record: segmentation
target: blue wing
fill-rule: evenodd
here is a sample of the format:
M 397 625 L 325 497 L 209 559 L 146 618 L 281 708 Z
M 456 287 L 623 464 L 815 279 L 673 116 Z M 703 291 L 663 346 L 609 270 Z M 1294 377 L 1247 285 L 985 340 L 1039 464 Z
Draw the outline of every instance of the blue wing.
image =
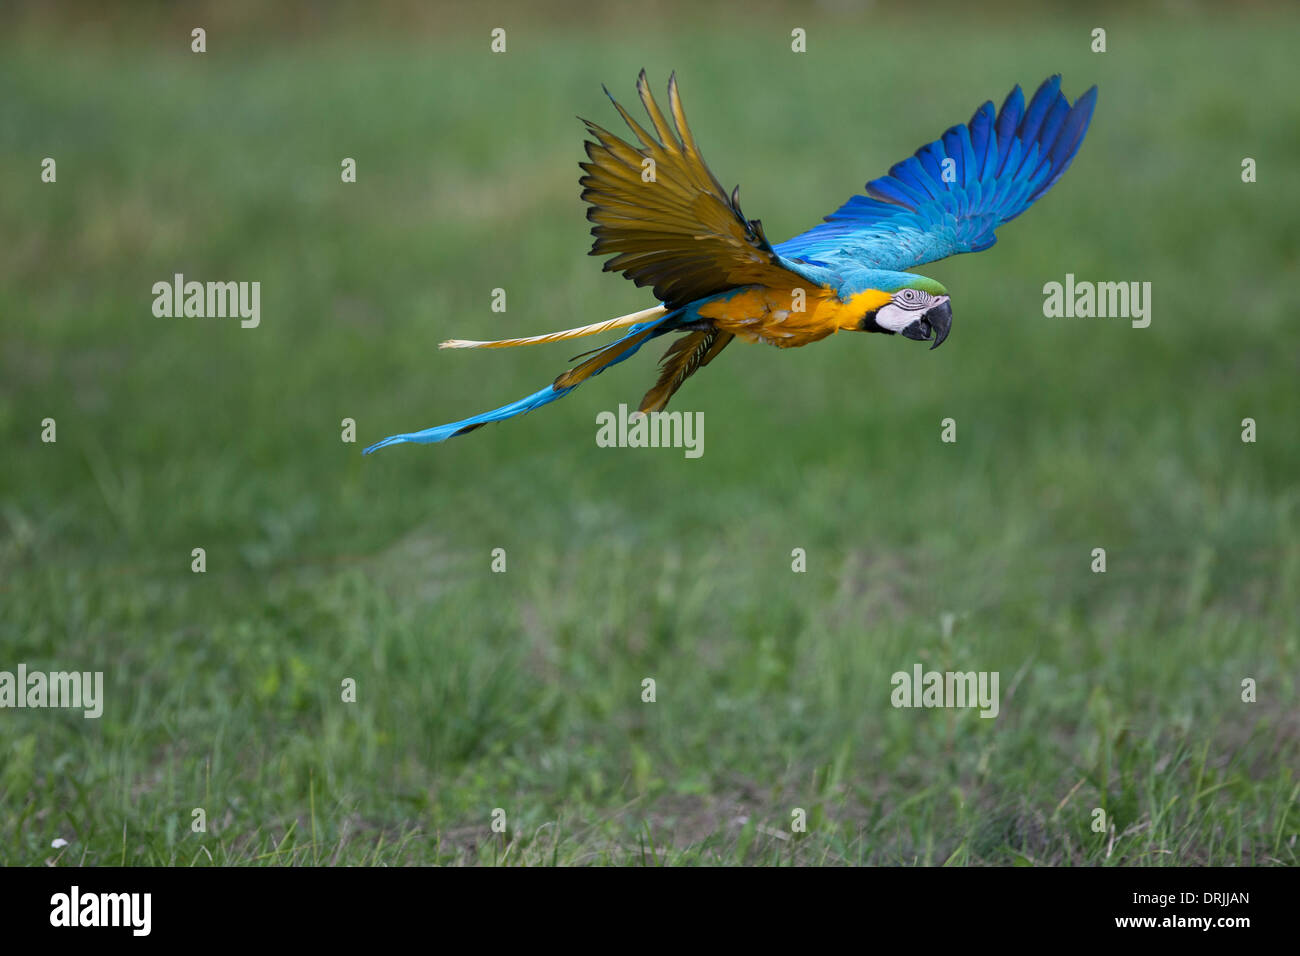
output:
M 1067 169 L 1085 136 L 1096 101 L 1095 85 L 1071 104 L 1060 91 L 1060 75 L 1045 80 L 1027 107 L 1020 86 L 1014 88 L 995 117 L 992 102 L 985 102 L 965 125 L 953 126 L 943 136 L 892 167 L 888 175 L 866 183 L 867 196 L 855 195 L 820 225 L 773 248 L 778 255 L 841 271 L 864 267 L 901 271 L 955 254 L 985 250 L 996 242 L 995 228 L 1019 215 L 1049 189 Z

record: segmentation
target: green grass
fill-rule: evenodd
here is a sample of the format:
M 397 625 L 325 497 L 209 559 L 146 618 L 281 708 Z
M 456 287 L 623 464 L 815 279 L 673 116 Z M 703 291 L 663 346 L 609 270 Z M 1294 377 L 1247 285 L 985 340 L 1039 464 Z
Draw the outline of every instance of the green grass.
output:
M 1225 19 L 1104 17 L 1111 53 L 1089 53 L 1090 20 L 1008 13 L 915 20 L 893 12 L 728 15 L 686 6 L 666 16 L 561 25 L 504 14 L 398 26 L 330 21 L 309 34 L 214 20 L 205 57 L 187 53 L 189 25 L 145 20 L 73 29 L 34 20 L 0 37 L 0 344 L 0 668 L 103 670 L 107 702 L 99 721 L 64 711 L 0 710 L 0 863 L 71 864 L 1296 864 L 1300 562 L 1296 291 L 1300 103 L 1283 79 L 1299 19 L 1287 9 Z M 492 407 L 549 382 L 576 348 L 439 354 L 439 339 L 529 334 L 598 320 L 650 305 L 647 293 L 599 271 L 576 192 L 582 115 L 615 128 L 600 82 L 626 100 L 642 65 L 660 85 L 674 67 L 706 157 L 776 240 L 801 230 L 986 98 L 1060 70 L 1069 96 L 1100 84 L 1097 117 L 1075 167 L 992 250 L 923 268 L 953 291 L 954 332 L 942 350 L 882 337 L 842 336 L 790 353 L 736 345 L 679 393 L 674 408 L 705 411 L 705 454 L 595 447 L 595 413 L 637 400 L 653 378 L 654 355 L 642 355 L 539 413 L 438 447 L 398 447 L 363 460 L 362 444 Z M 262 325 L 152 317 L 150 286 L 173 275 L 262 282 Z M 1065 276 L 1153 283 L 1153 324 L 1043 318 L 1041 288 Z M 1001 714 L 892 708 L 890 674 L 925 667 L 1001 673 Z M 509 27 L 509 54 L 487 55 L 487 29 Z M 788 53 L 791 25 L 809 29 L 809 54 Z M 339 183 L 341 157 L 358 158 L 359 183 Z M 38 182 L 43 156 L 58 159 L 58 184 Z M 1242 156 L 1259 160 L 1259 183 L 1240 182 Z M 343 417 L 358 421 L 358 445 L 338 440 Z M 958 420 L 958 442 L 939 442 L 942 418 Z M 1107 573 L 1090 573 L 1092 548 L 1107 548 Z M 489 311 L 494 287 L 507 288 L 509 312 Z M 58 443 L 40 442 L 42 418 L 57 419 Z M 1258 421 L 1258 443 L 1240 441 L 1242 418 Z M 807 573 L 791 573 L 791 549 L 807 549 Z M 207 573 L 189 571 L 194 547 L 207 549 Z M 507 573 L 490 573 L 492 549 L 507 550 Z M 793 809 L 807 811 L 807 833 L 790 833 Z M 343 679 L 356 679 L 357 703 L 340 701 Z M 1258 702 L 1240 701 L 1246 677 L 1258 681 Z M 1114 829 L 1091 831 L 1096 807 Z

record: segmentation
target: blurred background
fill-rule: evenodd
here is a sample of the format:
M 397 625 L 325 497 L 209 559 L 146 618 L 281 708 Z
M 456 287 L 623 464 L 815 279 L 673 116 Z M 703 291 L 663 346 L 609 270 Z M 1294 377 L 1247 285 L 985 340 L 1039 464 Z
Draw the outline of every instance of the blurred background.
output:
M 10 4 L 0 42 L 0 669 L 104 671 L 105 712 L 0 710 L 0 862 L 13 864 L 452 863 L 1293 864 L 1296 851 L 1300 571 L 1297 408 L 1300 111 L 1293 63 L 1300 16 L 1293 4 L 1020 5 L 803 4 L 284 4 Z M 662 348 L 650 349 L 540 412 L 439 446 L 402 446 L 362 459 L 365 443 L 484 411 L 539 388 L 566 367 L 573 343 L 498 353 L 438 352 L 441 339 L 521 336 L 598 321 L 654 304 L 648 292 L 599 268 L 577 192 L 583 117 L 619 129 L 601 84 L 630 106 L 641 67 L 661 92 L 672 69 L 708 163 L 776 242 L 803 230 L 981 103 L 1060 71 L 1068 98 L 1101 87 L 1090 135 L 1066 177 L 987 251 L 924 267 L 953 293 L 954 331 L 942 350 L 877 336 L 846 336 L 792 352 L 736 345 L 677 393 L 673 409 L 705 412 L 704 452 L 597 448 L 595 414 L 641 398 Z M 890 675 L 917 665 L 1001 674 L 1001 714 L 892 708 Z M 154 317 L 152 285 L 174 275 L 261 283 L 261 322 Z M 1066 277 L 1152 283 L 1152 321 L 1044 318 L 1042 288 Z M 507 289 L 508 312 L 491 312 L 492 289 Z M 356 159 L 357 182 L 339 181 L 343 157 Z M 57 183 L 41 182 L 42 158 L 57 160 Z M 1258 162 L 1257 183 L 1242 183 L 1242 158 Z M 206 54 L 191 53 L 193 28 L 206 29 Z M 792 29 L 806 30 L 807 53 L 791 52 Z M 790 832 L 795 808 L 808 812 L 807 833 Z

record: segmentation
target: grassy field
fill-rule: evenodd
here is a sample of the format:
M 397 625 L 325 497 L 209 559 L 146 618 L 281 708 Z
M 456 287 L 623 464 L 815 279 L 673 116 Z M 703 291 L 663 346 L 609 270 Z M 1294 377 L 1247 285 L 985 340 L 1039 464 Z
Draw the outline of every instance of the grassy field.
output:
M 1296 864 L 1300 751 L 1300 440 L 1297 429 L 1300 104 L 1289 81 L 1300 14 L 1284 7 L 1233 16 L 978 14 L 839 10 L 730 12 L 691 4 L 549 22 L 512 9 L 271 24 L 210 11 L 207 54 L 189 53 L 190 19 L 25 19 L 0 34 L 0 632 L 0 669 L 103 671 L 105 711 L 0 710 L 0 862 L 12 864 Z M 673 68 L 707 160 L 777 241 L 802 230 L 983 101 L 1060 71 L 1070 98 L 1097 82 L 1100 105 L 1078 160 L 1048 198 L 1003 230 L 995 249 L 922 268 L 953 292 L 954 332 L 937 352 L 900 339 L 849 335 L 790 352 L 736 344 L 679 393 L 673 408 L 705 411 L 705 453 L 595 447 L 595 414 L 637 400 L 653 379 L 656 347 L 536 414 L 437 447 L 400 446 L 363 459 L 368 442 L 485 410 L 539 388 L 567 365 L 569 345 L 481 354 L 436 351 L 440 339 L 523 335 L 597 321 L 652 304 L 647 292 L 599 270 L 577 192 L 582 116 L 616 128 L 601 82 L 626 101 L 643 65 L 660 89 Z M 261 282 L 261 322 L 153 317 L 151 286 L 174 275 Z M 891 673 L 924 668 L 1000 673 L 1000 715 L 891 707 Z M 1042 286 L 1065 278 L 1152 282 L 1152 322 L 1044 318 Z M 493 26 L 508 28 L 508 53 L 487 52 Z M 791 27 L 808 30 L 808 53 L 790 53 Z M 358 182 L 340 183 L 341 158 L 357 159 Z M 1096 25 L 1107 27 L 1108 53 L 1088 49 Z M 1241 182 L 1242 157 L 1258 161 L 1258 183 Z M 57 183 L 39 181 L 45 156 L 57 159 Z M 356 419 L 357 443 L 339 440 L 343 418 Z M 206 549 L 206 573 L 191 572 L 192 548 Z M 507 289 L 508 312 L 490 311 L 496 287 Z

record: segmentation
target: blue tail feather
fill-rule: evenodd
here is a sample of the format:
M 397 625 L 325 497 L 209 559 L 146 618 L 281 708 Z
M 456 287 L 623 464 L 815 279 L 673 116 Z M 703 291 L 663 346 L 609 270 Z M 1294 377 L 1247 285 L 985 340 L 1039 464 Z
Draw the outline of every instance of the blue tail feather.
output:
M 550 384 L 530 395 L 493 410 L 459 421 L 432 427 L 416 432 L 393 435 L 364 449 L 363 454 L 368 454 L 390 445 L 409 442 L 424 444 L 440 442 L 475 429 L 489 423 L 507 420 L 558 400 L 576 388 L 578 384 L 560 387 Z M 593 376 L 627 359 L 637 352 L 642 345 L 661 334 L 671 331 L 674 325 L 668 322 L 678 317 L 679 313 L 670 313 L 653 321 L 632 326 L 624 336 L 599 350 L 606 351 L 653 327 L 655 332 L 593 372 Z

